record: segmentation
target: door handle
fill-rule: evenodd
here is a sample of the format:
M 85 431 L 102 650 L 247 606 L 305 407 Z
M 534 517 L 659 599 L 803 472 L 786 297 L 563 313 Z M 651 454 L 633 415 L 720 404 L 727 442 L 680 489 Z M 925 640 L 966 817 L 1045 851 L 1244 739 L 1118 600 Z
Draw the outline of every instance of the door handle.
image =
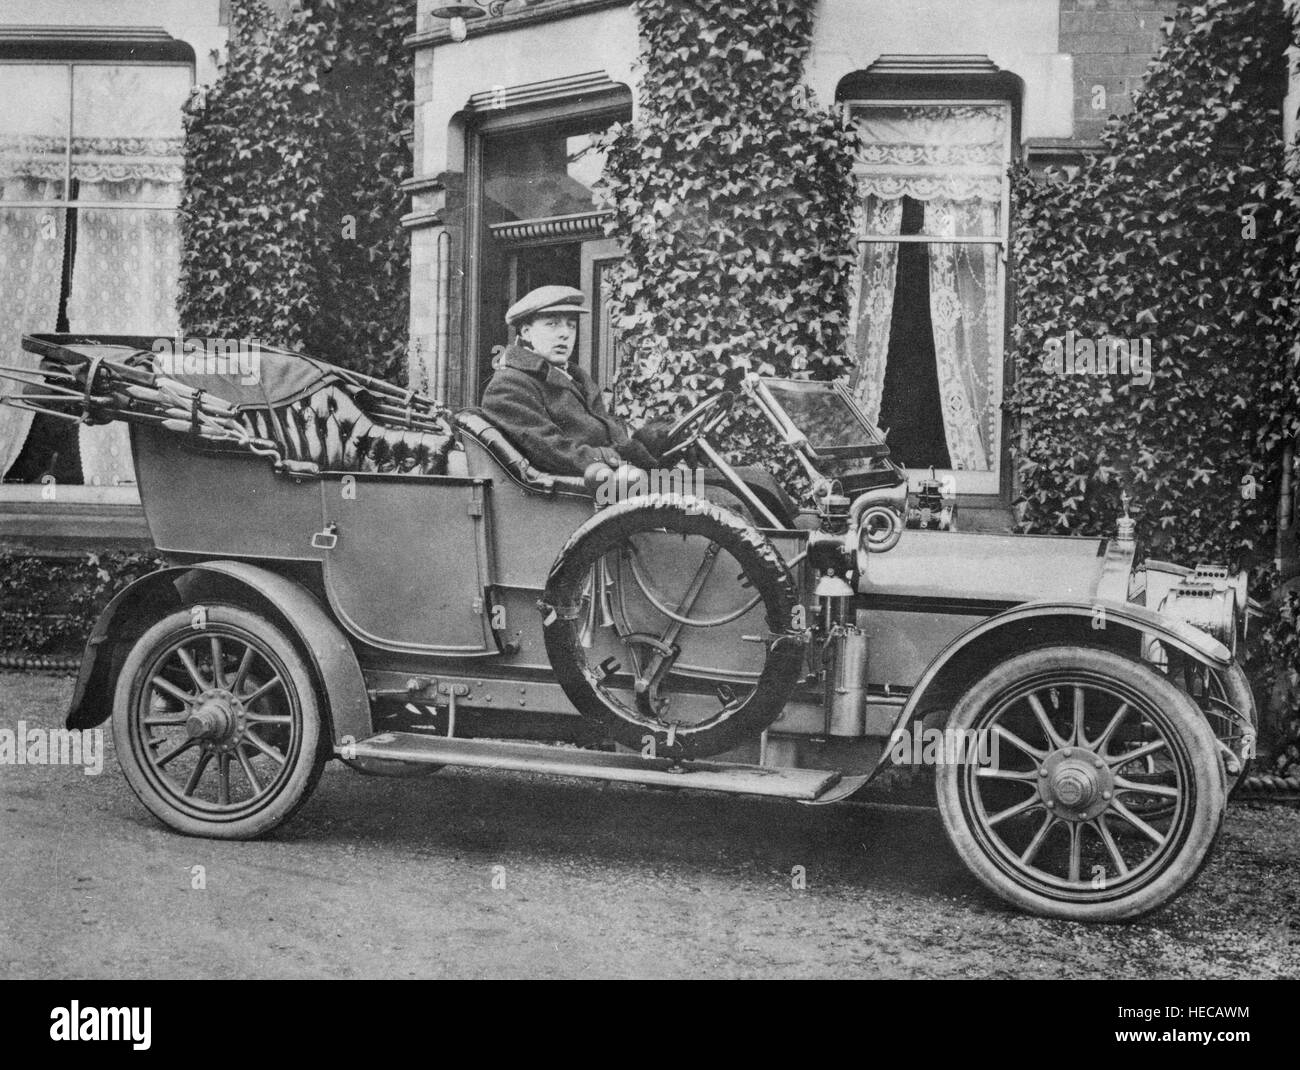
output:
M 330 550 L 336 546 L 338 539 L 337 531 L 339 527 L 337 523 L 332 522 L 327 524 L 324 530 L 313 534 L 310 545 L 314 548 Z

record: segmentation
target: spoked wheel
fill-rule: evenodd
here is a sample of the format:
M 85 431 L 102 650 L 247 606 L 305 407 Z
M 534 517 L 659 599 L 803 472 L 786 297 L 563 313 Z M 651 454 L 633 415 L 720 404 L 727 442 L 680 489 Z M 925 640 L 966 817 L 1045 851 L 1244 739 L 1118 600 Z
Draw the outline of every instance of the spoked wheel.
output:
M 548 657 L 565 694 L 582 714 L 600 723 L 613 739 L 653 757 L 684 758 L 712 755 L 755 737 L 779 715 L 801 672 L 805 637 L 795 619 L 798 600 L 793 577 L 769 540 L 743 520 L 711 503 L 669 495 L 652 495 L 618 504 L 594 516 L 570 539 L 553 566 L 542 601 Z
M 113 711 L 114 740 L 124 775 L 141 802 L 165 824 L 190 835 L 235 839 L 257 837 L 287 820 L 309 795 L 318 780 L 326 757 L 320 713 L 309 669 L 295 647 L 279 628 L 258 614 L 230 605 L 207 605 L 196 629 L 191 609 L 178 610 L 149 629 L 131 650 L 119 676 Z
M 1193 702 L 1164 677 L 1138 662 L 1104 649 L 1052 645 L 1003 661 L 959 700 L 948 723 L 951 729 L 991 733 L 997 759 L 989 765 L 955 764 L 938 767 L 938 798 L 945 827 L 958 853 L 984 884 L 1017 906 L 1041 914 L 1076 920 L 1116 920 L 1134 917 L 1161 907 L 1184 889 L 1207 859 L 1221 823 L 1226 798 L 1215 738 Z

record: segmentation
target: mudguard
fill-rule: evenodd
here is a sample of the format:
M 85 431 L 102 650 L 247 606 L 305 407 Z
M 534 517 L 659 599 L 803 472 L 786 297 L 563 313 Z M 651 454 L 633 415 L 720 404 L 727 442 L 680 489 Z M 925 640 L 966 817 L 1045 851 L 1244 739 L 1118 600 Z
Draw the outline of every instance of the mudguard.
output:
M 972 670 L 985 671 L 996 661 L 1044 640 L 1044 633 L 1054 628 L 1084 645 L 1116 647 L 1137 644 L 1145 637 L 1155 638 L 1187 655 L 1222 671 L 1233 663 L 1228 648 L 1208 634 L 1183 621 L 1171 619 L 1149 608 L 1129 603 L 1096 599 L 1087 601 L 1028 602 L 991 617 L 953 639 L 933 660 L 913 688 L 892 727 L 891 734 L 922 714 L 927 697 L 965 691 L 975 680 Z M 887 748 L 868 778 L 873 777 L 889 762 Z
M 372 734 L 370 704 L 361 670 L 351 646 L 317 600 L 302 586 L 264 568 L 237 561 L 211 561 L 165 568 L 143 577 L 119 592 L 103 610 L 88 639 L 66 722 L 69 728 L 91 728 L 106 721 L 110 714 L 117 674 L 132 640 L 164 614 L 181 606 L 185 581 L 207 576 L 225 577 L 255 596 L 259 608 L 266 607 L 301 642 L 310 659 L 327 710 L 336 747 Z

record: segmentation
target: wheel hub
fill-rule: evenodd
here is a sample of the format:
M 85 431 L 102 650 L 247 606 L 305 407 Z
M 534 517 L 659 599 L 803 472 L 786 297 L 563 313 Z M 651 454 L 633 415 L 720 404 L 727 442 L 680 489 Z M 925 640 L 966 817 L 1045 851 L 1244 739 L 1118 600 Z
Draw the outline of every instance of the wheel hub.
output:
M 1080 821 L 1091 820 L 1107 809 L 1114 794 L 1114 777 L 1105 761 L 1100 757 L 1081 748 L 1063 748 L 1050 753 L 1039 769 L 1038 792 L 1048 810 L 1067 820 Z
M 243 736 L 245 723 L 243 706 L 232 693 L 223 689 L 214 689 L 201 694 L 185 724 L 186 731 L 189 738 L 202 741 L 206 746 L 225 752 L 233 751 Z

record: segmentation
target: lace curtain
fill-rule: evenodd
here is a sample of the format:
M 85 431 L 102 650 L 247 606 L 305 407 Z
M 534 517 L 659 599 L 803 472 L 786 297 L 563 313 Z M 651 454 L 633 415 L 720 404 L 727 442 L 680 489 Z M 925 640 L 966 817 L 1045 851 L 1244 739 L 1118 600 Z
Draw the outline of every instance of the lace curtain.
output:
M 67 312 L 69 327 L 75 331 L 113 334 L 174 335 L 177 327 L 176 307 L 180 257 L 180 237 L 174 213 L 156 209 L 88 208 L 78 209 L 76 252 Z M 126 424 L 118 422 L 96 426 L 81 425 L 79 433 L 83 480 L 86 484 L 108 486 L 135 482 Z M 82 195 L 85 200 L 131 202 L 164 200 L 175 189 L 168 184 L 131 178 L 126 180 L 82 184 Z
M 40 358 L 21 349 L 21 335 L 34 331 L 53 330 L 57 314 L 64 242 L 64 212 L 58 207 L 11 207 L 4 202 L 42 200 L 50 196 L 49 182 L 16 176 L 0 176 L 0 363 L 35 370 Z M 0 479 L 7 473 L 21 452 L 33 419 L 33 413 L 0 405 Z M 19 390 L 15 383 L 0 384 L 0 390 Z
M 1005 105 L 935 105 L 871 106 L 856 112 L 860 136 L 855 172 L 860 198 L 859 216 L 864 234 L 878 238 L 898 235 L 903 196 L 925 202 L 924 233 L 939 236 L 997 236 L 1000 232 L 1008 115 Z M 998 294 L 998 245 L 992 244 L 932 242 L 928 244 L 930 303 L 944 432 L 954 469 L 984 471 L 995 469 L 997 402 L 993 389 L 1001 348 L 1002 317 Z M 879 422 L 896 284 L 897 244 L 867 241 L 862 247 L 854 293 L 851 350 L 857 360 L 850 386 L 872 422 Z
M 0 121 L 0 184 L 4 201 L 51 201 L 48 207 L 20 208 L 0 204 L 0 340 L 5 362 L 35 367 L 35 360 L 18 348 L 22 333 L 55 330 L 65 244 L 65 179 L 75 179 L 73 266 L 67 309 L 69 330 L 88 333 L 175 334 L 179 265 L 179 233 L 176 213 L 183 167 L 181 107 L 192 81 L 188 67 L 79 64 L 0 66 L 0 95 L 6 102 Z M 135 482 L 124 424 L 79 428 L 83 477 L 86 484 L 107 485 Z M 21 451 L 31 417 L 0 406 L 0 461 L 6 469 Z M 139 204 L 138 208 L 94 205 Z M 72 117 L 72 137 L 67 134 L 69 112 Z

